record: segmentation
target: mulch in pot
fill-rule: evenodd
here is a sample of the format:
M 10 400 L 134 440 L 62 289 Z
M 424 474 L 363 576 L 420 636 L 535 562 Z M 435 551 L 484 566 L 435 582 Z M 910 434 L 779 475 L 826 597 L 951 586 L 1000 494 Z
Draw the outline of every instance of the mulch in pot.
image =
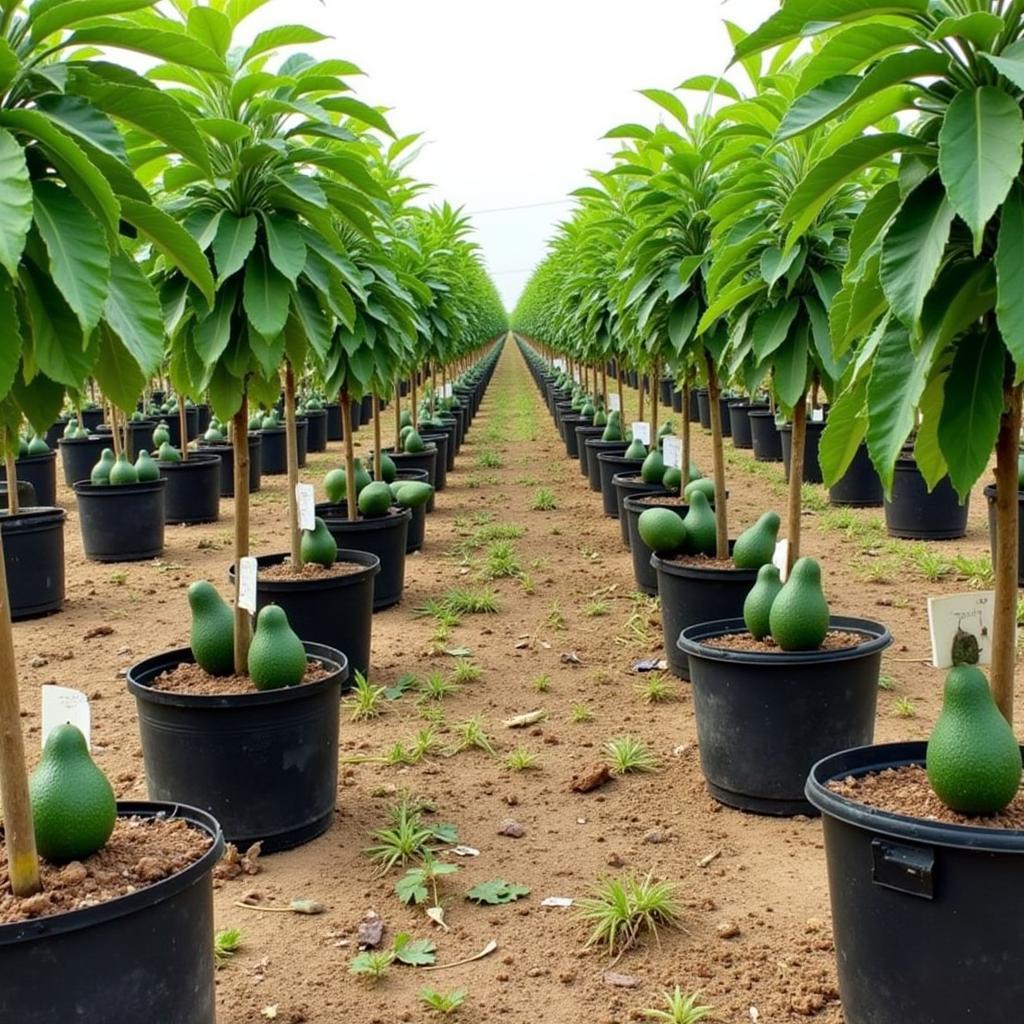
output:
M 160 691 L 199 696 L 221 696 L 244 695 L 266 692 L 257 689 L 248 675 L 237 674 L 222 676 L 210 675 L 196 663 L 186 662 L 179 665 L 172 671 L 162 673 L 152 681 L 152 688 Z M 330 676 L 332 672 L 316 661 L 307 661 L 306 673 L 299 686 L 312 684 Z
M 865 635 L 836 630 L 828 633 L 820 647 L 808 652 L 784 652 L 770 636 L 760 641 L 748 633 L 734 633 L 702 640 L 704 646 L 721 649 L 740 651 L 759 654 L 794 653 L 814 653 L 814 651 L 830 651 L 852 649 L 865 641 Z

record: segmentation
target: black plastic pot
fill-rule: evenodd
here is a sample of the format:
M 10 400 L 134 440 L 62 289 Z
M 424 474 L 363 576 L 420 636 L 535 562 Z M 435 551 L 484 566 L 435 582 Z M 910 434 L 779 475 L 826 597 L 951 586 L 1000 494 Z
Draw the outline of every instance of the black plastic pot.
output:
M 563 418 L 563 440 L 565 444 L 567 458 L 574 459 L 579 459 L 579 440 L 576 431 L 577 427 L 591 424 L 591 417 L 586 417 L 574 413 Z
M 127 686 L 136 699 L 147 786 L 152 799 L 175 800 L 201 806 L 219 820 L 226 839 L 242 849 L 260 840 L 265 854 L 292 848 L 321 835 L 332 823 L 337 798 L 339 690 L 350 674 L 344 654 L 326 646 L 304 641 L 308 658 L 321 662 L 331 674 L 316 683 L 229 696 L 191 695 L 162 691 L 149 685 L 158 675 L 194 660 L 190 647 L 166 652 L 130 667 Z
M 153 451 L 155 447 L 152 442 L 152 435 L 158 424 L 156 420 L 129 421 L 126 425 L 127 442 L 126 451 L 129 461 L 134 462 L 142 450 Z
M 306 466 L 308 458 L 308 421 L 305 415 L 296 417 L 296 438 L 297 458 L 298 466 L 301 468 Z
M 996 485 L 987 485 L 984 490 L 988 508 L 988 521 L 991 553 L 994 564 L 996 556 Z M 1024 533 L 1024 491 L 1018 491 L 1018 500 L 1020 517 L 1018 525 L 1018 586 L 1024 586 Z
M 0 1020 L 14 1024 L 136 1024 L 141 1019 L 178 1024 L 215 1024 L 215 961 L 211 953 L 214 925 L 212 873 L 224 850 L 224 840 L 217 822 L 208 814 L 184 805 L 120 801 L 117 806 L 119 817 L 182 819 L 209 835 L 212 844 L 199 860 L 176 874 L 124 896 L 78 910 L 0 926 Z
M 896 461 L 891 500 L 885 500 L 885 520 L 889 536 L 907 539 L 940 540 L 961 538 L 966 534 L 969 504 L 969 495 L 962 505 L 948 477 L 944 477 L 931 493 L 913 458 L 900 458 Z
M 769 462 L 781 462 L 783 458 L 781 436 L 773 414 L 770 409 L 759 408 L 750 410 L 749 417 L 754 457 L 756 461 Z
M 881 481 L 870 459 L 866 445 L 861 444 L 845 475 L 829 489 L 830 504 L 837 506 L 868 507 L 881 507 L 884 503 L 884 493 Z
M 85 480 L 74 485 L 78 505 L 79 519 L 85 554 L 89 560 L 101 562 L 139 561 L 159 556 L 164 548 L 165 504 L 166 479 L 161 478 L 156 481 L 118 486 L 95 486 Z
M 821 436 L 825 426 L 825 422 L 813 422 L 809 420 L 806 422 L 805 451 L 803 473 L 803 479 L 805 483 L 819 484 L 824 483 L 818 455 Z M 792 423 L 786 423 L 779 428 L 783 456 L 784 470 L 784 478 L 788 483 L 792 446 Z
M 924 762 L 926 744 L 917 742 L 880 745 L 834 753 L 813 766 L 806 788 L 807 797 L 821 813 L 832 910 L 832 924 L 844 1020 L 849 1024 L 967 1024 L 999 1024 L 1019 1019 L 1024 988 L 1024 951 L 1016 908 L 1024 904 L 1024 831 L 944 824 L 873 809 L 829 790 L 829 782 Z
M 738 449 L 748 450 L 753 448 L 753 443 L 749 413 L 751 409 L 766 409 L 767 407 L 744 400 L 734 400 L 729 403 L 729 416 L 733 446 Z
M 67 420 L 64 418 L 60 418 L 50 426 L 45 434 L 44 439 L 51 450 L 57 450 L 58 442 L 67 426 Z
M 436 488 L 436 479 L 438 456 L 438 449 L 432 445 L 427 445 L 427 450 L 421 453 L 414 453 L 396 452 L 390 448 L 383 449 L 390 457 L 399 471 L 407 469 L 419 469 L 427 472 L 427 482 Z
M 671 377 L 662 377 L 659 383 L 660 391 L 660 401 L 663 406 L 670 407 L 672 403 L 672 399 L 673 381 Z
M 603 512 L 606 517 L 618 518 L 621 506 L 614 480 L 617 475 L 632 476 L 639 474 L 644 460 L 627 458 L 623 455 L 605 451 L 597 454 L 599 469 Z
M 201 437 L 207 430 L 211 421 L 212 416 L 211 409 L 208 403 L 199 403 L 194 407 L 196 408 L 197 420 L 196 437 Z
M 710 398 L 708 389 L 697 389 L 698 419 L 701 427 L 707 430 L 711 430 L 710 411 Z
M 224 442 L 213 444 L 200 444 L 197 449 L 200 454 L 217 454 L 220 458 L 220 476 L 219 493 L 221 497 L 234 498 L 234 450 L 231 444 Z M 259 433 L 255 432 L 247 434 L 249 450 L 249 492 L 254 493 L 260 491 L 262 470 L 262 438 Z
M 651 496 L 657 492 L 647 494 L 633 495 L 624 495 L 622 521 L 626 524 L 629 546 L 631 553 L 635 581 L 638 590 L 649 596 L 658 596 L 657 574 L 651 563 L 652 549 L 646 545 L 639 534 L 638 523 L 640 515 L 649 508 L 667 508 L 683 517 L 687 514 L 689 506 L 685 505 L 660 505 L 656 503 L 642 503 L 637 499 Z
M 589 476 L 589 460 L 586 442 L 591 439 L 599 439 L 605 430 L 604 426 L 594 426 L 586 424 L 582 424 L 575 427 L 577 454 L 581 475 L 585 477 Z
M 16 480 L 17 495 L 19 508 L 39 507 L 39 505 L 33 485 L 25 480 Z M 6 510 L 9 506 L 9 495 L 7 482 L 3 480 L 0 484 L 0 510 Z
M 446 490 L 449 452 L 449 435 L 445 432 L 431 433 L 420 435 L 426 445 L 432 445 L 437 448 L 437 453 L 435 467 L 435 478 L 433 485 L 438 492 Z
M 679 636 L 686 629 L 697 624 L 741 617 L 743 602 L 756 580 L 757 570 L 739 569 L 729 566 L 724 568 L 667 561 L 652 553 L 651 564 L 657 576 L 666 659 L 673 674 L 682 679 L 690 679 L 689 659 L 678 647 Z
M 672 410 L 676 413 L 683 413 L 683 395 L 682 391 L 673 388 L 672 399 Z
M 732 432 L 731 419 L 729 411 L 729 405 L 734 400 L 734 396 L 730 395 L 720 395 L 719 399 L 721 431 L 723 437 L 732 437 Z
M 167 480 L 165 495 L 165 522 L 170 525 L 187 525 L 214 522 L 219 518 L 219 505 L 221 481 L 221 466 L 219 454 L 204 451 L 190 453 L 187 461 L 158 463 L 161 476 Z
M 276 428 L 264 429 L 259 430 L 262 441 L 261 470 L 264 475 L 282 475 L 287 473 L 287 455 L 286 430 L 283 425 Z
M 170 437 L 170 443 L 179 450 L 182 446 L 179 413 L 175 412 L 161 417 L 167 424 Z M 187 438 L 191 440 L 198 436 L 198 409 L 193 405 L 185 409 Z M 147 437 L 145 444 L 150 447 L 150 441 Z
M 80 415 L 80 424 L 91 432 L 95 432 L 104 421 L 104 411 L 100 408 L 94 409 L 82 409 Z
M 63 509 L 54 507 L 24 508 L 13 516 L 6 512 L 0 515 L 0 535 L 2 535 L 8 596 L 11 618 L 16 621 L 44 616 L 62 610 L 65 598 L 65 568 L 64 525 L 66 514 Z
M 58 444 L 66 487 L 73 487 L 76 482 L 89 479 L 93 468 L 99 460 L 104 448 L 112 447 L 111 438 L 92 434 L 89 438 L 77 439 L 60 439 Z
M 688 417 L 691 422 L 700 422 L 700 409 L 698 389 L 691 387 L 689 393 L 689 404 Z
M 343 440 L 343 434 L 341 412 L 340 406 L 336 401 L 325 405 L 327 441 L 338 441 Z
M 380 571 L 375 581 L 373 611 L 379 611 L 399 603 L 403 593 L 408 529 L 411 518 L 411 509 L 393 509 L 387 515 L 374 518 L 361 518 L 353 522 L 347 519 L 347 506 L 326 504 L 316 505 L 316 515 L 322 517 L 340 549 L 369 552 L 379 559 Z
M 660 484 L 651 484 L 644 481 L 637 471 L 627 470 L 615 475 L 612 480 L 612 486 L 615 493 L 616 513 L 620 528 L 623 546 L 630 547 L 630 537 L 627 518 L 624 509 L 624 503 L 626 498 L 647 494 L 655 494 L 666 495 L 670 493 Z
M 322 410 L 308 410 L 305 414 L 307 422 L 307 452 L 319 453 L 327 449 L 327 411 Z
M 31 484 L 35 492 L 37 503 L 41 506 L 54 506 L 56 502 L 56 451 L 51 451 L 42 455 L 19 458 L 15 463 L 17 479 Z M 7 482 L 6 466 L 0 461 L 0 481 Z
M 362 397 L 360 404 L 360 417 L 361 423 L 370 423 L 372 419 L 373 411 L 372 395 L 367 395 Z
M 370 660 L 373 604 L 375 581 L 380 571 L 380 562 L 376 555 L 363 551 L 339 549 L 337 561 L 353 563 L 362 567 L 359 572 L 342 577 L 288 580 L 257 578 L 257 610 L 274 603 L 284 610 L 293 629 L 301 639 L 341 651 L 347 658 L 351 676 L 342 681 L 342 693 L 350 689 L 356 671 L 368 678 Z M 257 566 L 261 569 L 280 564 L 288 558 L 287 553 L 257 557 Z M 234 566 L 229 569 L 229 577 L 234 581 Z
M 721 649 L 706 642 L 722 635 L 747 632 L 742 618 L 699 623 L 682 631 L 677 644 L 689 661 L 701 764 L 710 793 L 721 803 L 749 812 L 780 816 L 816 813 L 804 795 L 804 784 L 811 766 L 830 752 L 870 743 L 873 737 L 882 651 L 893 641 L 886 626 L 863 619 L 832 616 L 830 627 L 863 636 L 863 642 L 847 650 L 763 653 Z
M 602 491 L 601 478 L 601 466 L 598 456 L 603 453 L 618 455 L 623 455 L 628 446 L 628 442 L 622 441 L 603 441 L 599 436 L 595 438 L 588 438 L 585 443 L 589 483 L 591 491 L 598 492 Z

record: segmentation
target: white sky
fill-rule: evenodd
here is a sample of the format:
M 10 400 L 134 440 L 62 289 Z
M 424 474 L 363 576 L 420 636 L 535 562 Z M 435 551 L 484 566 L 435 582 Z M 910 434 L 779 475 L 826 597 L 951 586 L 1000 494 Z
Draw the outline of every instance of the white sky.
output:
M 488 266 L 510 309 L 534 266 L 541 260 L 553 228 L 569 209 L 564 196 L 586 182 L 586 169 L 606 166 L 616 143 L 600 139 L 609 128 L 629 120 L 653 125 L 658 108 L 634 91 L 646 87 L 672 88 L 691 75 L 721 72 L 732 54 L 722 19 L 752 29 L 779 7 L 779 0 L 515 0 L 504 5 L 476 0 L 373 0 L 360 4 L 337 0 L 276 0 L 246 22 L 247 33 L 286 21 L 308 24 L 335 38 L 309 50 L 357 62 L 368 77 L 351 81 L 360 100 L 393 108 L 389 118 L 399 135 L 422 130 L 429 142 L 412 168 L 415 176 L 436 186 L 431 202 L 446 199 L 472 213 Z M 528 209 L 505 208 L 549 204 Z

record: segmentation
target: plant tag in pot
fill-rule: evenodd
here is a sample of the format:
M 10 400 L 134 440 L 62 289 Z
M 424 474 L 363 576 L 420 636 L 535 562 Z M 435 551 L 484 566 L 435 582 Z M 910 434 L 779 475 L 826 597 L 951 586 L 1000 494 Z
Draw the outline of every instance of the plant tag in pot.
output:
M 246 556 L 241 559 L 239 565 L 239 591 L 238 602 L 239 606 L 254 615 L 256 611 L 257 589 L 257 562 L 254 557 Z
M 608 407 L 610 412 L 621 412 L 621 403 L 619 395 L 615 394 L 610 394 L 608 397 Z
M 978 664 L 991 664 L 991 641 L 994 606 L 994 591 L 984 591 L 941 597 L 930 597 L 927 601 L 933 668 L 950 668 L 953 664 L 953 644 L 959 630 L 974 637 L 978 645 Z
M 814 408 L 811 411 L 810 421 L 816 423 L 820 423 L 824 421 L 824 410 L 821 408 Z
M 632 431 L 633 439 L 639 439 L 644 445 L 649 447 L 651 442 L 651 427 L 649 422 L 640 421 L 632 423 Z
M 788 539 L 783 539 L 777 543 L 771 563 L 779 569 L 781 581 L 785 582 L 788 577 L 789 545 Z
M 682 450 L 683 446 L 680 438 L 669 435 L 663 438 L 662 446 L 663 450 L 663 457 L 666 468 L 671 468 L 682 469 Z
M 316 526 L 315 521 L 315 496 L 313 484 L 299 483 L 295 487 L 299 516 L 299 525 L 302 530 L 314 530 Z
M 41 741 L 44 747 L 48 736 L 54 729 L 63 724 L 71 724 L 78 728 L 85 738 L 87 746 L 91 747 L 91 713 L 88 697 L 80 691 L 56 685 L 43 685 L 41 689 Z

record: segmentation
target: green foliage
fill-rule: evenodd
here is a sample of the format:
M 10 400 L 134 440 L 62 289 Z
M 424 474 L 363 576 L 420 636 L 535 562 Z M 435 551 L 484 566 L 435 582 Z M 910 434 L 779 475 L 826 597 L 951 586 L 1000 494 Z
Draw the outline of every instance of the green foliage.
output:
M 214 956 L 218 967 L 224 964 L 241 948 L 243 937 L 242 930 L 235 928 L 219 929 L 214 935 Z
M 495 879 L 490 881 L 479 884 L 467 892 L 468 899 L 479 904 L 496 905 L 510 903 L 526 897 L 530 894 L 530 888 L 523 886 L 509 883 L 502 879 Z
M 650 873 L 641 877 L 628 874 L 603 880 L 595 886 L 591 896 L 578 901 L 580 919 L 592 927 L 585 946 L 602 945 L 613 955 L 631 948 L 644 933 L 656 935 L 661 927 L 679 927 L 681 908 L 676 898 L 676 886 L 670 882 L 656 881 Z
M 419 999 L 426 1007 L 438 1016 L 447 1016 L 454 1015 L 464 1003 L 468 993 L 464 990 L 458 989 L 445 993 L 425 987 L 419 991 Z
M 625 735 L 611 740 L 605 745 L 604 750 L 609 766 L 614 774 L 621 775 L 633 773 L 649 773 L 657 770 L 657 761 L 644 742 L 635 736 Z

